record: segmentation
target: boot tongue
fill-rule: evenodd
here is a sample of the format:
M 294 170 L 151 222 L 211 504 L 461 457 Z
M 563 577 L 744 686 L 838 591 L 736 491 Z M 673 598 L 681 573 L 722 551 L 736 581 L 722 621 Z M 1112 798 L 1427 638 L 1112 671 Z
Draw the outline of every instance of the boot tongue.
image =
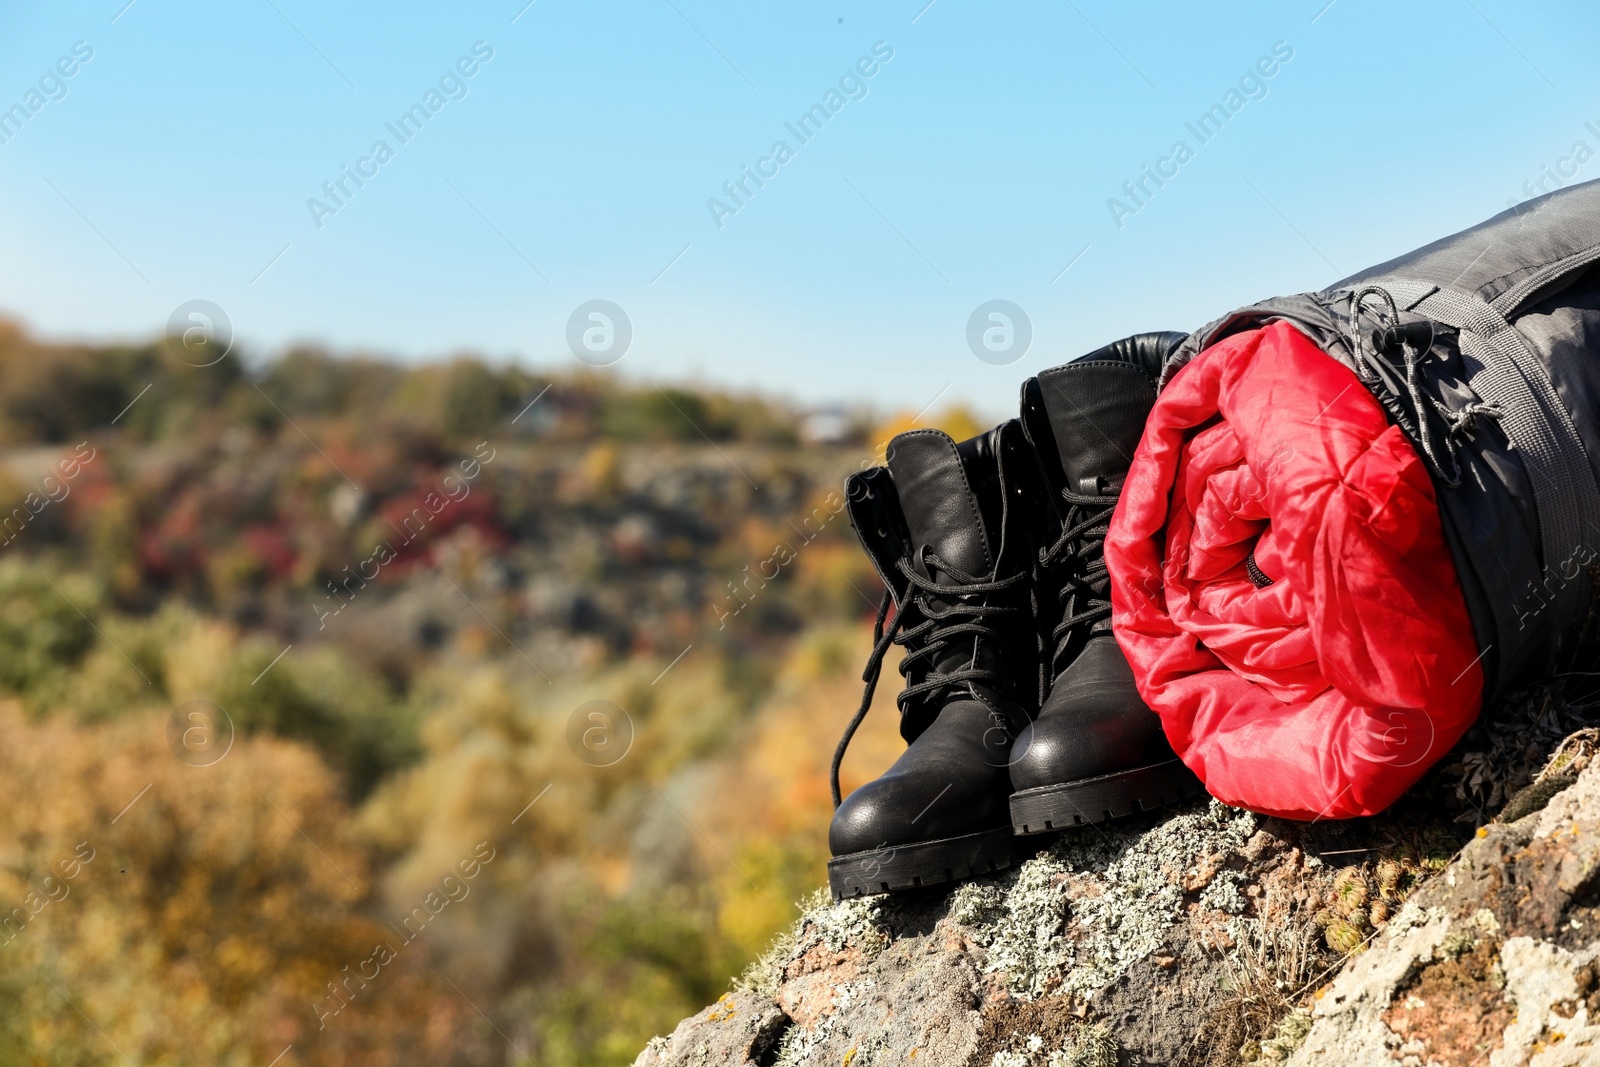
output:
M 968 463 L 978 459 L 987 438 L 982 436 L 957 446 L 948 435 L 936 430 L 917 430 L 897 435 L 888 445 L 886 461 L 905 518 L 914 554 L 913 563 L 925 577 L 934 578 L 942 584 L 954 584 L 959 579 L 930 573 L 919 552 L 924 546 L 945 562 L 976 578 L 988 577 L 994 569 L 994 560 L 979 498 L 968 476 Z M 975 470 L 983 465 L 972 462 Z
M 1118 360 L 1080 360 L 1038 374 L 1044 405 L 1066 484 L 1055 488 L 1086 495 L 1110 495 L 1121 487 L 1144 429 L 1146 419 L 1155 401 L 1155 389 L 1148 375 L 1138 366 Z

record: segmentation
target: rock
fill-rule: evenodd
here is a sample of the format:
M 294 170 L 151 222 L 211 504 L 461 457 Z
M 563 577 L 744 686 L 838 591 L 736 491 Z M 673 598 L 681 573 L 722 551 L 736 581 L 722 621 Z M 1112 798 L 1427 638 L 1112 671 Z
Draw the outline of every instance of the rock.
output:
M 1506 808 L 1517 819 L 1477 829 L 1424 789 L 1380 818 L 1340 824 L 1294 824 L 1203 802 L 1042 842 L 1040 852 L 999 876 L 915 892 L 833 903 L 820 893 L 727 996 L 642 1052 L 635 1067 L 714 1064 L 855 1067 L 892 1063 L 963 1067 L 1109 1067 L 1120 1064 L 1214 1067 L 1244 1063 L 1366 1065 L 1600 1063 L 1600 765 L 1589 767 L 1596 737 L 1575 737 Z
M 727 993 L 715 1003 L 679 1026 L 670 1039 L 655 1038 L 635 1060 L 635 1067 L 662 1067 L 669 1064 L 719 1065 L 723 1064 L 770 1063 L 777 1047 L 792 1022 L 770 998 L 745 991 Z
M 1290 1064 L 1378 1065 L 1482 1062 L 1490 1066 L 1527 1063 L 1543 1067 L 1600 1062 L 1600 775 L 1600 766 L 1587 768 L 1593 737 L 1575 776 L 1558 753 L 1549 770 L 1506 807 L 1517 820 L 1487 825 L 1440 876 L 1416 894 L 1368 951 L 1353 960 L 1317 999 L 1311 1029 Z M 1567 788 L 1552 792 L 1550 782 L 1565 783 Z

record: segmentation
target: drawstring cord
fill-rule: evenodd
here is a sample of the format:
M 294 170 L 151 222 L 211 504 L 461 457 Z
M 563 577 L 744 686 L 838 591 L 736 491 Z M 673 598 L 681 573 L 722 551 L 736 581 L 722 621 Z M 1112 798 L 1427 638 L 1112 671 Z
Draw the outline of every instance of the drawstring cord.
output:
M 1476 429 L 1478 417 L 1484 417 L 1498 419 L 1504 414 L 1503 409 L 1496 403 L 1474 401 L 1453 412 L 1438 405 L 1448 425 L 1452 437 L 1463 436 L 1471 440 Z
M 1421 374 L 1422 364 L 1432 355 L 1430 323 L 1430 341 L 1421 344 L 1408 335 L 1401 322 L 1398 306 L 1392 294 L 1382 286 L 1365 286 L 1352 296 L 1351 339 L 1358 375 L 1369 385 L 1382 385 L 1387 391 L 1388 385 L 1367 363 L 1365 353 L 1367 342 L 1359 324 L 1367 296 L 1380 296 L 1387 306 L 1388 322 L 1372 333 L 1373 356 L 1399 347 L 1402 357 L 1406 391 L 1416 413 L 1418 442 L 1431 465 L 1448 487 L 1457 488 L 1463 476 L 1456 442 L 1461 436 L 1471 439 L 1480 418 L 1499 419 L 1504 410 L 1496 403 L 1471 401 L 1455 411 L 1425 394 Z M 1427 414 L 1430 407 L 1446 422 L 1446 433 L 1442 443 L 1435 441 L 1435 430 Z M 1449 467 L 1440 457 L 1440 445 Z

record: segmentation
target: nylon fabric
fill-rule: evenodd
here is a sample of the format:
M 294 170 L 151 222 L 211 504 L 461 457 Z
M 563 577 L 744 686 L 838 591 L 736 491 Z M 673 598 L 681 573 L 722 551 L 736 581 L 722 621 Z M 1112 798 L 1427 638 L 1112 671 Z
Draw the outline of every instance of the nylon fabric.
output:
M 1519 333 L 1497 311 L 1471 295 L 1438 288 L 1418 303 L 1417 310 L 1463 330 L 1462 350 L 1480 362 L 1481 368 L 1467 379 L 1478 395 L 1501 406 L 1500 424 L 1532 468 L 1546 561 L 1559 560 L 1585 539 L 1585 527 L 1600 521 L 1600 494 L 1572 418 L 1548 376 Z M 1587 590 L 1573 588 L 1572 611 L 1587 599 Z
M 1175 752 L 1221 801 L 1268 814 L 1309 820 L 1373 815 L 1389 806 L 1465 733 L 1480 709 L 1485 679 L 1467 605 L 1443 533 L 1433 481 L 1419 453 L 1352 371 L 1285 321 L 1230 335 L 1191 358 L 1166 384 L 1146 425 L 1106 541 L 1115 634 L 1130 663 L 1140 695 L 1158 715 Z M 1269 584 L 1252 581 L 1251 562 Z

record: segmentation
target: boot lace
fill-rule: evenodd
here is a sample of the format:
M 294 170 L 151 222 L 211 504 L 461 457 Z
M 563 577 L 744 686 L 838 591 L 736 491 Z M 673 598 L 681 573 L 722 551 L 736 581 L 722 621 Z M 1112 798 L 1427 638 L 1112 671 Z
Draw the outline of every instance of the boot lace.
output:
M 959 598 L 1002 591 L 1018 585 L 1029 577 L 1024 571 L 1004 579 L 986 580 L 948 564 L 931 551 L 923 551 L 922 557 L 927 568 L 957 580 L 957 584 L 940 585 L 918 573 L 905 557 L 897 561 L 897 568 L 912 586 L 908 602 L 885 627 L 894 598 L 887 589 L 880 602 L 873 630 L 873 648 L 862 676 L 865 686 L 861 704 L 844 732 L 834 754 L 830 772 L 830 783 L 835 810 L 842 802 L 839 778 L 841 764 L 850 742 L 870 708 L 889 645 L 898 644 L 906 649 L 898 670 L 908 683 L 913 669 L 925 671 L 921 681 L 906 686 L 896 699 L 903 716 L 912 701 L 923 695 L 975 682 L 1002 683 L 1007 679 L 999 669 L 978 666 L 975 656 L 964 668 L 940 672 L 932 664 L 963 635 L 1005 640 L 991 618 L 1020 610 L 1017 605 L 966 603 Z M 913 608 L 923 621 L 907 628 L 905 624 Z M 939 607 L 934 600 L 945 600 L 949 606 Z
M 1068 506 L 1066 522 L 1057 540 L 1039 553 L 1040 569 L 1052 573 L 1062 583 L 1059 592 L 1061 620 L 1052 630 L 1050 668 L 1046 684 L 1058 674 L 1058 665 L 1079 631 L 1111 616 L 1112 608 L 1109 593 L 1109 574 L 1102 548 L 1117 501 L 1103 496 L 1078 494 L 1063 489 L 1060 494 Z

